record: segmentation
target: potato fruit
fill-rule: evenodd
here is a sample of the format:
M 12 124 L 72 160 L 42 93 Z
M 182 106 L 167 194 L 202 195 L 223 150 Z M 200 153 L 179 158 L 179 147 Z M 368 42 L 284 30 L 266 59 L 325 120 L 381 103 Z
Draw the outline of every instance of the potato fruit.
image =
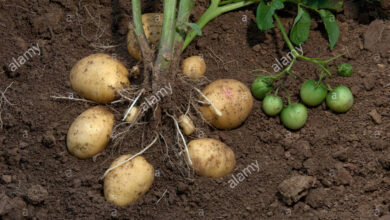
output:
M 104 180 L 104 193 L 106 200 L 118 206 L 125 206 L 134 203 L 144 195 L 148 191 L 152 184 L 154 180 L 154 169 L 152 165 L 147 162 L 145 158 L 141 156 L 137 156 L 130 161 L 125 163 L 109 172 L 106 176 Z M 110 168 L 115 166 L 121 162 L 131 157 L 133 155 L 129 154 L 127 155 L 123 155 L 118 158 L 111 164 Z
M 113 101 L 117 96 L 117 91 L 123 88 L 130 86 L 129 78 L 129 73 L 125 66 L 111 56 L 110 55 L 98 53 L 86 57 L 77 62 L 73 67 L 70 73 L 70 82 L 73 89 L 80 95 L 85 98 L 98 103 L 107 103 Z
M 182 129 L 184 134 L 188 136 L 189 135 L 190 135 L 195 131 L 195 127 L 193 123 L 193 122 L 189 116 L 182 114 L 179 118 L 179 124 Z
M 234 170 L 236 162 L 234 153 L 231 148 L 222 142 L 214 139 L 208 138 L 203 138 L 190 141 L 188 145 L 188 148 L 193 168 L 197 174 L 202 176 L 214 178 L 219 178 L 224 176 L 230 173 Z
M 106 147 L 109 142 L 111 133 L 112 133 L 114 122 L 114 116 L 106 107 L 100 106 L 95 106 L 85 111 L 77 117 L 71 125 L 68 131 L 67 138 L 67 145 L 68 149 L 72 154 L 81 159 L 89 158 L 102 151 Z
M 146 13 L 142 15 L 143 30 L 144 29 L 145 36 L 148 42 L 152 47 L 156 47 L 159 43 L 161 35 L 162 26 L 163 18 L 163 14 L 159 13 Z M 127 46 L 129 54 L 134 58 L 138 60 L 142 60 L 142 56 L 140 48 L 137 41 L 134 29 L 134 25 L 131 21 L 129 24 L 129 31 L 127 37 Z
M 185 59 L 182 63 L 182 68 L 183 74 L 193 80 L 196 80 L 200 78 L 205 74 L 206 70 L 206 64 L 203 58 L 199 56 L 193 56 Z
M 212 106 L 213 105 L 205 104 L 200 107 L 200 111 L 205 119 L 217 128 L 222 129 L 232 129 L 237 127 L 243 122 L 244 122 L 249 115 L 252 109 L 253 105 L 253 99 L 250 91 L 247 86 L 240 82 L 236 80 L 232 79 L 221 79 L 213 82 L 206 87 L 202 92 L 215 106 L 222 114 L 220 117 Z M 207 103 L 208 101 L 201 97 L 202 101 Z

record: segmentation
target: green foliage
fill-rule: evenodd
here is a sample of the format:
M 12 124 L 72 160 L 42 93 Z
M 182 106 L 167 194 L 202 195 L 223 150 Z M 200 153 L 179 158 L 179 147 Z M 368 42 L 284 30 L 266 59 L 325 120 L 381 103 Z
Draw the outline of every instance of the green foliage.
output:
M 304 0 L 303 3 L 304 4 L 314 9 L 327 9 L 336 10 L 340 9 L 343 5 L 343 2 L 341 1 L 323 0 Z
M 325 25 L 325 27 L 328 33 L 328 36 L 330 44 L 330 49 L 332 50 L 337 42 L 339 37 L 340 33 L 338 26 L 337 21 L 335 17 L 331 12 L 327 10 L 322 9 L 318 11 Z
M 306 42 L 309 36 L 311 20 L 311 15 L 310 17 L 309 10 L 317 12 L 321 17 L 327 31 L 330 45 L 330 49 L 333 49 L 339 38 L 340 32 L 338 27 L 336 17 L 328 10 L 337 10 L 341 8 L 344 2 L 337 0 L 273 0 L 271 1 L 263 1 L 258 5 L 256 19 L 259 30 L 268 30 L 274 27 L 274 21 L 273 16 L 276 15 L 276 10 L 284 8 L 283 2 L 287 2 L 292 3 L 297 5 L 298 10 L 297 15 L 295 19 L 294 24 L 290 32 L 290 39 L 294 44 L 298 45 Z
M 284 8 L 284 4 L 283 4 L 282 0 L 273 0 L 273 1 L 268 3 L 268 4 L 263 1 L 258 5 L 256 18 L 258 27 L 261 30 L 266 30 L 270 29 L 274 27 L 273 22 L 274 24 L 273 16 L 276 10 Z
M 290 38 L 293 43 L 297 45 L 303 44 L 307 40 L 309 36 L 311 20 L 310 15 L 306 10 L 298 5 L 298 13 L 296 17 L 292 28 L 290 34 Z
M 200 27 L 196 23 L 192 23 L 186 22 L 185 24 L 189 27 L 195 31 L 198 36 L 202 36 L 202 31 Z

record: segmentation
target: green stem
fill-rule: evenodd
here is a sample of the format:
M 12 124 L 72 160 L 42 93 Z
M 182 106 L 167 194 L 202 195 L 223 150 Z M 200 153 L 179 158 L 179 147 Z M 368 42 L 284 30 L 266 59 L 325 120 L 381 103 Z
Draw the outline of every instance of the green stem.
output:
M 292 52 L 294 56 L 300 56 L 296 51 L 292 43 L 287 35 L 283 25 L 280 20 L 276 13 L 275 12 L 274 17 L 281 31 L 283 37 L 289 48 Z
M 132 3 L 132 8 L 133 20 L 135 28 L 135 32 L 138 36 L 138 34 L 143 34 L 144 36 L 144 31 L 142 23 L 142 13 L 141 4 L 140 0 L 133 0 Z
M 287 91 L 288 98 L 287 96 L 288 101 L 288 105 L 291 105 L 291 96 L 289 92 Z
M 156 61 L 156 65 L 157 69 L 163 70 L 169 68 L 172 58 L 173 45 L 175 37 L 176 31 L 175 32 L 176 18 L 176 8 L 177 0 L 164 0 L 164 14 L 163 21 L 161 38 L 160 42 L 159 51 Z
M 326 81 L 326 85 L 327 85 L 328 89 L 330 92 L 334 90 L 333 89 Z M 327 80 L 326 80 L 327 81 Z
M 233 3 L 224 5 L 223 6 L 219 6 L 217 5 L 221 2 L 217 0 L 213 0 L 215 1 L 211 1 L 211 5 L 209 7 L 206 11 L 197 22 L 196 24 L 198 25 L 200 29 L 203 29 L 206 24 L 215 18 L 219 16 L 224 13 L 237 9 L 253 4 L 257 2 L 260 2 L 260 0 L 253 0 L 247 1 L 243 0 L 238 2 L 233 1 Z M 190 30 L 187 34 L 186 38 L 184 42 L 182 50 L 184 51 L 196 36 L 197 34 L 194 30 Z
M 196 0 L 181 0 L 179 6 L 179 7 L 176 25 L 183 25 L 188 22 L 189 18 L 194 7 L 195 1 Z M 183 44 L 184 40 L 186 34 L 184 30 L 178 30 L 175 37 L 175 50 L 177 45 Z
M 291 74 L 290 71 L 292 67 L 296 61 L 296 57 L 294 56 L 292 61 L 289 65 L 288 67 L 287 67 L 281 72 L 280 73 L 273 76 L 271 78 L 278 80 L 285 74 L 287 73 Z M 295 76 L 294 77 L 295 79 Z
M 143 27 L 142 20 L 142 14 L 141 1 L 139 0 L 132 0 L 132 12 L 134 25 L 134 29 L 138 43 L 140 46 L 142 53 L 143 56 L 145 56 L 145 53 L 150 53 L 150 47 L 146 39 L 146 38 Z

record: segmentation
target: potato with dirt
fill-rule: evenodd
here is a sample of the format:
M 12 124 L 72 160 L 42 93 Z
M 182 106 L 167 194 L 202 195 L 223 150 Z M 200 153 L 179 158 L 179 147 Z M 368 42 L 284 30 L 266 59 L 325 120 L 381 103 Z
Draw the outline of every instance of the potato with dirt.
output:
M 220 178 L 227 175 L 233 171 L 235 167 L 236 162 L 234 153 L 231 148 L 222 142 L 211 138 L 204 138 L 200 139 L 191 140 L 188 145 L 188 149 L 193 168 L 197 174 L 205 177 L 216 178 Z
M 213 82 L 203 89 L 201 97 L 203 104 L 199 109 L 202 114 L 203 118 L 214 126 L 219 129 L 232 129 L 236 128 L 244 122 L 251 112 L 253 105 L 253 100 L 250 89 L 239 81 L 232 79 L 220 79 Z
M 80 96 L 98 103 L 108 103 L 114 100 L 118 97 L 117 91 L 126 88 L 130 86 L 129 78 L 129 73 L 125 66 L 111 56 L 106 54 L 98 53 L 86 57 L 77 62 L 73 67 L 70 73 L 70 82 L 72 87 Z
M 163 14 L 159 13 L 146 13 L 142 15 L 142 22 L 145 35 L 146 39 L 148 42 L 153 48 L 157 46 L 159 43 L 161 35 L 163 16 Z M 129 31 L 127 37 L 127 48 L 130 55 L 137 60 L 141 61 L 142 60 L 142 56 L 140 48 L 137 41 L 134 29 L 134 25 L 131 21 L 129 24 Z
M 203 58 L 199 56 L 192 56 L 183 60 L 182 64 L 182 68 L 183 74 L 193 80 L 197 80 L 203 76 L 205 74 L 206 70 L 206 64 Z
M 81 159 L 89 158 L 104 150 L 109 142 L 111 133 L 112 133 L 114 122 L 114 116 L 106 107 L 100 106 L 95 106 L 85 111 L 77 117 L 71 125 L 68 131 L 67 138 L 67 147 L 69 151 L 75 156 Z
M 192 134 L 195 130 L 195 127 L 193 122 L 191 118 L 187 115 L 184 115 L 184 114 L 179 117 L 179 124 L 182 129 L 184 134 L 188 136 Z
M 153 183 L 154 179 L 154 169 L 152 165 L 142 156 L 137 156 L 128 162 L 122 163 L 133 155 L 129 154 L 127 155 L 123 155 L 118 158 L 111 164 L 110 168 L 117 167 L 112 170 L 105 176 L 104 181 L 104 193 L 106 200 L 118 206 L 126 206 L 134 203 L 144 195 L 149 189 Z M 119 164 L 124 163 L 121 165 Z

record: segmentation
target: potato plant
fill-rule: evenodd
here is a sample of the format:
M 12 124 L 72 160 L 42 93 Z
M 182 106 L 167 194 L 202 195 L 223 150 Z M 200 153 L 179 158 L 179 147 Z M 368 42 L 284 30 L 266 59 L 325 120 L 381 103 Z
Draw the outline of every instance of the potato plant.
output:
M 129 25 L 129 32 L 127 38 L 127 48 L 133 58 L 143 63 L 142 67 L 134 66 L 130 72 L 118 61 L 105 54 L 94 54 L 80 60 L 71 70 L 70 77 L 72 88 L 80 95 L 95 102 L 108 104 L 122 96 L 121 92 L 131 89 L 129 79 L 131 73 L 141 78 L 141 89 L 132 93 L 132 97 L 124 97 L 130 104 L 122 118 L 122 122 L 113 128 L 113 115 L 100 107 L 93 107 L 101 116 L 91 110 L 82 113 L 71 126 L 68 133 L 68 147 L 70 152 L 80 158 L 88 158 L 94 156 L 106 147 L 116 128 L 122 125 L 127 126 L 124 133 L 131 132 L 134 126 L 147 126 L 145 138 L 155 138 L 149 145 L 136 154 L 123 155 L 116 159 L 104 175 L 104 193 L 107 200 L 115 205 L 124 206 L 134 203 L 146 193 L 153 184 L 154 177 L 153 173 L 154 169 L 141 154 L 151 147 L 159 139 L 168 146 L 179 146 L 179 154 L 186 167 L 195 171 L 198 175 L 214 178 L 220 178 L 229 174 L 234 170 L 236 163 L 233 149 L 215 139 L 194 137 L 196 127 L 192 117 L 188 116 L 189 106 L 184 114 L 180 107 L 189 103 L 183 103 L 174 96 L 166 98 L 162 90 L 167 85 L 171 88 L 178 89 L 178 93 L 191 91 L 197 94 L 193 101 L 197 101 L 201 105 L 190 105 L 206 123 L 218 129 L 227 130 L 238 128 L 250 115 L 253 105 L 251 90 L 241 82 L 233 79 L 219 79 L 209 84 L 201 91 L 197 86 L 204 86 L 200 82 L 207 69 L 204 59 L 196 56 L 185 59 L 180 69 L 181 54 L 197 35 L 201 36 L 203 27 L 213 19 L 224 13 L 253 4 L 259 3 L 257 13 L 257 22 L 260 29 L 265 30 L 272 28 L 274 18 L 280 28 L 288 46 L 293 51 L 294 59 L 288 67 L 279 74 L 259 76 L 252 85 L 252 92 L 255 98 L 264 99 L 263 108 L 268 115 L 274 116 L 280 114 L 282 123 L 291 130 L 303 127 L 307 119 L 307 108 L 299 103 L 290 104 L 284 108 L 281 97 L 277 96 L 278 88 L 274 95 L 267 94 L 275 88 L 274 84 L 286 73 L 293 75 L 290 71 L 297 58 L 313 62 L 321 68 L 321 74 L 319 82 L 310 81 L 301 89 L 302 97 L 308 105 L 317 105 L 325 99 L 322 80 L 331 76 L 328 63 L 340 56 L 326 60 L 299 55 L 293 48 L 293 44 L 302 44 L 307 40 L 310 23 L 309 9 L 320 14 L 328 31 L 331 50 L 337 42 L 339 31 L 335 20 L 329 9 L 338 9 L 341 5 L 331 5 L 330 1 L 286 0 L 263 1 L 259 0 L 211 0 L 209 7 L 196 23 L 190 23 L 189 18 L 194 6 L 194 0 L 164 0 L 163 13 L 153 13 L 141 14 L 141 0 L 132 0 L 133 21 Z M 338 87 L 333 90 L 327 85 L 327 89 L 331 90 L 326 99 L 329 106 L 334 112 L 346 112 L 351 106 L 354 99 L 347 88 Z M 275 11 L 283 8 L 285 3 L 297 4 L 298 14 L 289 38 Z M 168 121 L 172 121 L 172 127 L 176 129 L 177 139 L 171 140 L 167 143 L 160 125 Z M 143 108 L 141 102 L 149 102 L 148 97 L 155 97 L 152 108 Z M 350 74 L 344 67 L 340 67 L 345 75 Z M 184 134 L 193 139 L 188 143 Z M 315 97 L 307 94 L 316 93 Z

